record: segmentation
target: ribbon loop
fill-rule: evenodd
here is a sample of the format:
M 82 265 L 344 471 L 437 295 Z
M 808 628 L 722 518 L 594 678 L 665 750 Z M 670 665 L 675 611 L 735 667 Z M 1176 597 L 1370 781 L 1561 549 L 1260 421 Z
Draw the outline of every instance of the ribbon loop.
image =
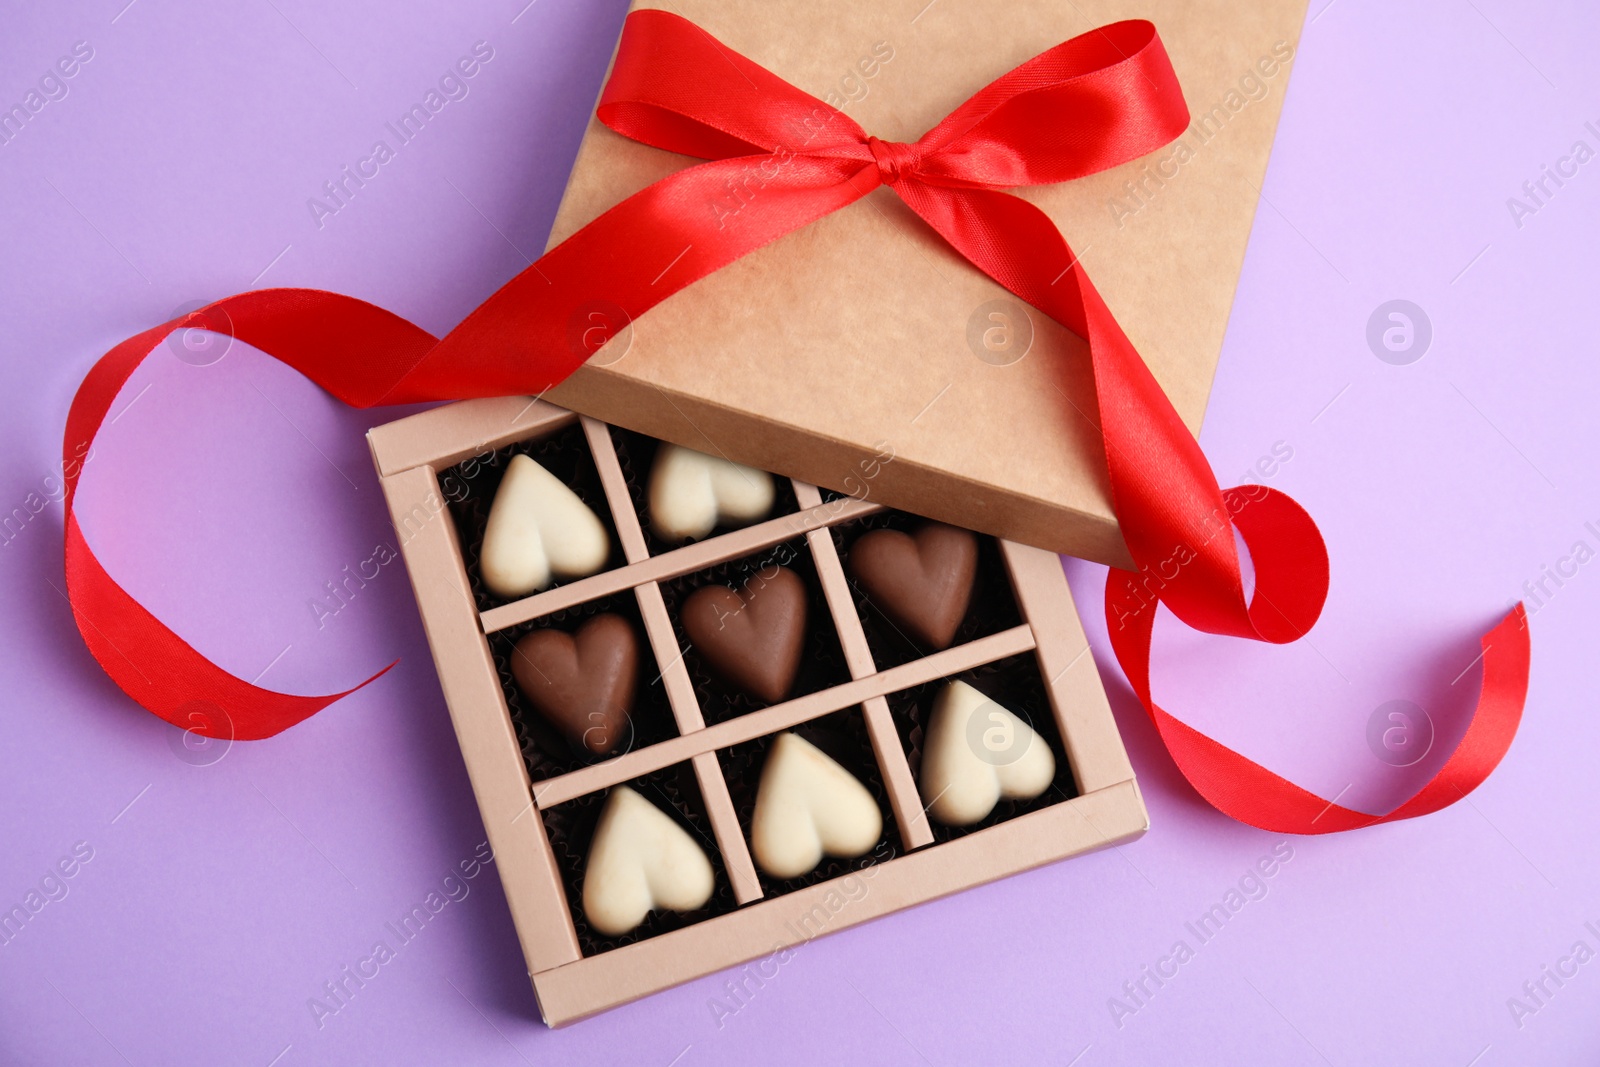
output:
M 666 11 L 643 9 L 628 16 L 611 74 L 601 94 L 596 113 L 602 123 L 635 141 L 704 160 L 779 152 L 813 152 L 862 143 L 866 133 L 851 118 L 722 44 L 694 23 Z

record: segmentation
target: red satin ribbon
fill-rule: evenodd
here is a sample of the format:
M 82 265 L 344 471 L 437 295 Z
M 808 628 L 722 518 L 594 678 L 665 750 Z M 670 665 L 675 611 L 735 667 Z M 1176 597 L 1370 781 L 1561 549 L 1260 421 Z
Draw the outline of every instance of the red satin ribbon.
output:
M 1384 817 L 1331 805 L 1177 721 L 1156 705 L 1150 693 L 1149 656 L 1156 606 L 1163 602 L 1186 624 L 1207 632 L 1279 643 L 1295 640 L 1315 624 L 1329 587 L 1326 548 L 1313 521 L 1287 495 L 1255 485 L 1220 491 L 1204 456 L 1048 217 L 1004 188 L 1066 181 L 1119 165 L 1168 143 L 1188 125 L 1188 113 L 1166 52 L 1147 21 L 1118 22 L 1063 43 L 995 80 L 913 144 L 888 143 L 677 17 L 657 10 L 630 14 L 597 115 L 612 129 L 641 143 L 708 160 L 669 176 L 612 208 L 505 285 L 441 341 L 384 310 L 338 294 L 307 290 L 270 290 L 237 295 L 124 341 L 97 363 L 74 398 L 65 435 L 67 583 L 79 630 L 101 666 L 141 705 L 177 726 L 247 739 L 274 735 L 346 694 L 302 698 L 257 688 L 211 663 L 142 607 L 100 566 L 71 511 L 83 456 L 124 382 L 147 353 L 174 329 L 202 327 L 235 337 L 279 358 L 352 406 L 541 393 L 580 365 L 604 339 L 576 341 L 570 324 L 596 303 L 618 307 L 630 318 L 751 251 L 887 185 L 975 268 L 1089 341 L 1113 502 L 1137 572 L 1113 572 L 1105 593 L 1113 651 L 1181 771 L 1208 801 L 1235 819 L 1280 832 L 1321 833 L 1423 814 L 1454 801 L 1480 784 L 1506 752 L 1521 716 L 1530 655 L 1525 616 L 1519 605 L 1484 640 L 1482 692 L 1469 730 L 1442 770 L 1410 800 Z M 750 175 L 758 167 L 763 190 L 726 226 L 704 209 Z M 1257 586 L 1246 599 L 1233 530 L 1250 548 Z M 194 718 L 196 701 L 225 709 L 226 723 Z

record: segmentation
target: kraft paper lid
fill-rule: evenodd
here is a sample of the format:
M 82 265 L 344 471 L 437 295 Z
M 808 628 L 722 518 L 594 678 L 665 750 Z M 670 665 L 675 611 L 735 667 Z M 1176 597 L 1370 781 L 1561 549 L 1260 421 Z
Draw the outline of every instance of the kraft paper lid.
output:
M 548 395 L 556 403 L 619 425 L 893 506 L 1042 547 L 1112 563 L 1128 560 L 1110 504 L 1085 343 L 976 272 L 885 188 L 860 201 L 759 250 L 671 297 Z M 1194 122 L 1176 142 L 1120 168 L 1073 182 L 1015 191 L 1050 214 L 1190 429 L 1197 433 L 1214 373 L 1305 10 L 1304 0 L 1203 0 L 1193 3 L 1021 0 L 1000 5 L 954 0 L 873 3 L 837 0 L 751 4 L 716 0 L 675 0 L 669 8 L 801 88 L 837 106 L 879 138 L 913 141 L 983 85 L 1047 48 L 1102 24 L 1135 17 L 1154 21 L 1179 76 Z M 626 196 L 695 161 L 630 141 L 591 119 L 551 236 L 553 245 Z M 969 327 L 997 309 L 1032 326 L 1033 344 L 1016 362 L 986 361 L 969 341 Z M 896 458 L 863 478 L 863 461 L 888 449 Z M 708 222 L 730 207 L 707 204 Z M 761 191 L 746 191 L 753 211 Z

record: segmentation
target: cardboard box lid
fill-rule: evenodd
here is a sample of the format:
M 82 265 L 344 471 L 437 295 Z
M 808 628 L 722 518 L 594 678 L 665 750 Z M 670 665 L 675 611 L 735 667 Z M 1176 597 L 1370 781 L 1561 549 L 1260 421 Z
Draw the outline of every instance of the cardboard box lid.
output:
M 618 425 L 906 510 L 1043 547 L 1117 565 L 1128 559 L 1110 504 L 1087 349 L 1081 340 L 978 273 L 885 188 L 718 271 L 657 306 L 548 395 L 553 402 Z M 1200 429 L 1307 0 L 1006 0 L 915 0 L 736 3 L 731 0 L 635 0 L 634 8 L 663 7 L 696 22 L 727 45 L 840 109 L 881 139 L 913 141 L 986 83 L 1063 40 L 1122 18 L 1154 21 L 1182 85 L 1194 121 L 1177 142 L 1119 168 L 1073 182 L 1016 190 L 1051 216 L 1192 432 Z M 591 119 L 550 239 L 555 244 L 625 197 L 695 161 L 630 141 Z M 969 342 L 969 322 L 985 328 L 993 300 L 1034 333 L 1028 353 L 1010 364 L 984 360 Z M 706 205 L 708 223 L 739 204 L 733 189 L 727 203 Z M 887 449 L 895 460 L 864 468 L 862 461 Z

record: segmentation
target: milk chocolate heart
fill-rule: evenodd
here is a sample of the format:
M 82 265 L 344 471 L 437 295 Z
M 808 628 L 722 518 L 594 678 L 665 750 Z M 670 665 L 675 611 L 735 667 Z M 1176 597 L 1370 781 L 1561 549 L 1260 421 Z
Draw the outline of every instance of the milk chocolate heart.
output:
M 628 718 L 632 708 L 637 674 L 638 642 L 632 626 L 618 614 L 601 614 L 588 621 L 573 635 L 554 629 L 541 629 L 524 636 L 514 647 L 511 663 L 513 677 L 536 710 L 572 740 L 597 756 L 612 751 L 629 736 Z
M 682 607 L 682 621 L 689 640 L 712 667 L 729 682 L 771 704 L 784 700 L 793 686 L 804 644 L 808 596 L 803 581 L 793 572 L 780 566 L 757 572 L 738 590 L 718 585 L 702 587 L 689 596 Z
M 968 609 L 976 568 L 979 542 L 972 532 L 929 521 L 909 534 L 889 529 L 874 530 L 859 537 L 849 549 L 848 564 L 851 573 L 875 605 L 893 622 L 922 644 L 938 651 L 948 647 Z

